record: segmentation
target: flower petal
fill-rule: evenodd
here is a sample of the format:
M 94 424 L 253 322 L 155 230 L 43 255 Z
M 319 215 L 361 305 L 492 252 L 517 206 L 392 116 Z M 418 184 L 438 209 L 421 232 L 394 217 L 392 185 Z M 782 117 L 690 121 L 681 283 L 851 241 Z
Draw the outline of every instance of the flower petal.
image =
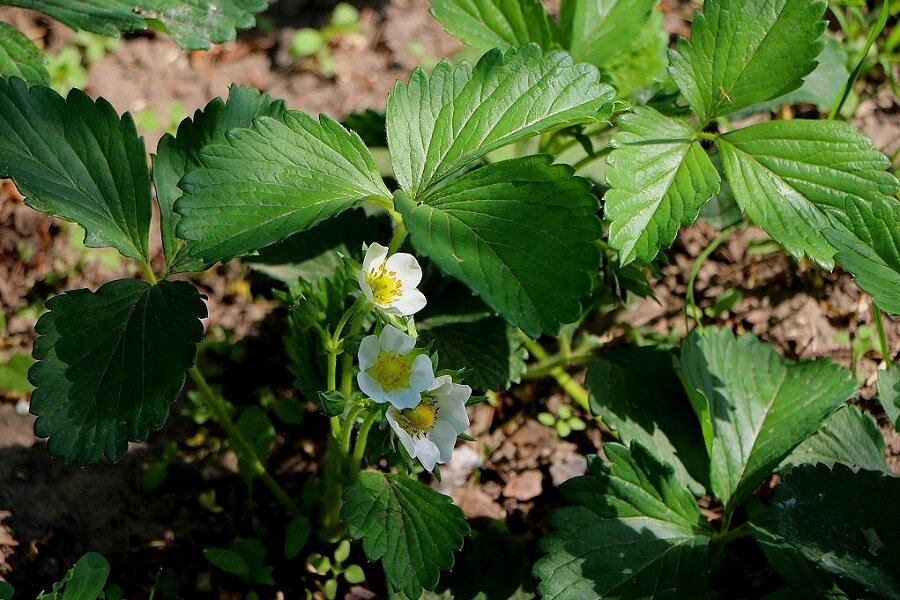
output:
M 408 388 L 402 388 L 386 393 L 384 396 L 390 404 L 399 410 L 412 408 L 416 407 L 421 401 L 421 394 L 416 390 Z
M 377 267 L 384 263 L 388 252 L 388 248 L 377 243 L 372 243 L 368 248 L 362 264 L 362 271 L 368 271 L 379 268 Z
M 392 307 L 385 311 L 393 314 L 397 314 L 403 316 L 407 316 L 412 315 L 421 310 L 425 307 L 427 301 L 423 293 L 416 289 L 407 289 L 393 303 Z
M 396 275 L 402 282 L 404 289 L 411 289 L 416 288 L 422 279 L 422 270 L 417 260 L 413 255 L 406 253 L 397 253 L 386 259 L 385 266 L 388 271 L 394 271 Z
M 381 351 L 402 355 L 407 353 L 415 347 L 415 340 L 411 337 L 391 325 L 386 325 L 379 336 L 379 342 Z
M 452 384 L 452 377 L 449 375 L 441 375 L 443 376 L 436 377 L 431 385 L 426 389 L 430 392 L 434 392 L 435 396 L 439 395 L 438 392 L 441 388 L 449 384 Z
M 428 434 L 427 438 L 433 442 L 438 450 L 440 457 L 439 463 L 445 463 L 450 460 L 456 444 L 457 434 L 453 429 L 451 425 L 443 421 L 439 421 Z
M 377 360 L 380 348 L 379 341 L 379 337 L 375 335 L 365 336 L 360 343 L 358 353 L 359 367 L 363 372 L 373 366 Z
M 397 418 L 399 414 L 397 410 L 393 408 L 389 408 L 386 413 L 386 418 L 398 439 L 411 457 L 415 457 L 416 451 L 415 443 L 413 439 L 398 423 Z
M 415 357 L 411 365 L 412 369 L 409 381 L 409 387 L 418 392 L 426 391 L 433 383 L 434 379 L 433 365 L 430 358 L 427 355 L 421 354 Z
M 360 371 L 357 376 L 357 382 L 359 387 L 362 392 L 374 401 L 378 403 L 385 403 L 390 401 L 390 396 L 386 394 L 380 384 L 365 371 Z
M 414 441 L 416 452 L 413 456 L 419 460 L 425 469 L 429 472 L 433 470 L 441 455 L 440 450 L 436 444 L 427 437 L 423 437 Z
M 366 279 L 366 275 L 367 271 L 363 269 L 358 274 L 358 282 L 359 286 L 365 297 L 369 302 L 373 302 L 373 293 L 371 287 Z

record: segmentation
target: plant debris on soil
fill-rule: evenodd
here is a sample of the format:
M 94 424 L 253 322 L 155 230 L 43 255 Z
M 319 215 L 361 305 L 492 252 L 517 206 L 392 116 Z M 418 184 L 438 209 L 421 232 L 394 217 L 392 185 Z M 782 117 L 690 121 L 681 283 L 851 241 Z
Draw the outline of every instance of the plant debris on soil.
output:
M 49 587 L 86 551 L 100 551 L 111 563 L 113 580 L 132 598 L 147 597 L 149 589 L 169 585 L 179 598 L 239 598 L 247 586 L 210 566 L 200 551 L 263 531 L 280 541 L 280 511 L 264 492 L 248 495 L 233 454 L 223 448 L 224 435 L 213 425 L 199 425 L 181 414 L 185 398 L 174 405 L 168 424 L 143 444 L 133 444 L 122 463 L 78 468 L 50 458 L 44 441 L 33 437 L 26 393 L 0 395 L 0 574 L 26 599 Z M 325 24 L 334 5 L 326 3 L 278 1 L 265 15 L 266 30 L 243 32 L 235 42 L 185 54 L 167 37 L 146 32 L 127 36 L 122 46 L 89 67 L 85 88 L 89 95 L 106 97 L 119 111 L 168 113 L 176 101 L 188 116 L 237 82 L 259 88 L 293 108 L 340 118 L 367 108 L 381 110 L 395 81 L 458 51 L 459 46 L 428 13 L 428 0 L 390 0 L 359 5 L 361 31 L 331 42 L 336 75 L 332 81 L 290 59 L 286 49 L 297 28 Z M 753 227 L 734 232 L 700 269 L 695 285 L 699 307 L 708 307 L 726 291 L 738 290 L 742 298 L 716 319 L 734 332 L 753 332 L 791 359 L 828 358 L 852 369 L 863 384 L 858 404 L 876 417 L 885 437 L 889 468 L 900 474 L 900 439 L 873 398 L 878 352 L 854 356 L 841 334 L 872 326 L 870 301 L 843 271 L 828 273 L 779 251 L 757 252 L 764 233 Z M 561 504 L 557 485 L 586 471 L 586 455 L 600 451 L 601 433 L 593 426 L 560 440 L 554 429 L 537 423 L 536 414 L 570 401 L 548 382 L 528 380 L 472 410 L 471 442 L 461 442 L 436 487 L 454 498 L 479 530 L 501 519 L 514 540 L 532 554 L 549 510 Z M 30 354 L 35 323 L 48 297 L 82 286 L 93 290 L 111 279 L 134 275 L 134 268 L 110 250 L 85 250 L 79 228 L 29 209 L 10 182 L 0 182 L 0 302 L 5 320 L 0 363 L 15 352 Z M 239 406 L 255 403 L 257 390 L 267 387 L 282 395 L 295 394 L 280 350 L 284 315 L 271 294 L 272 283 L 237 261 L 190 277 L 206 296 L 210 315 L 204 323 L 210 338 L 241 352 L 207 352 L 204 356 L 228 399 Z M 701 222 L 681 232 L 653 289 L 655 298 L 633 301 L 605 337 L 613 345 L 633 331 L 675 340 L 685 334 L 684 299 L 690 265 L 718 232 Z M 309 404 L 303 426 L 280 426 L 270 464 L 275 476 L 297 497 L 317 467 L 324 444 L 324 418 Z M 889 92 L 862 98 L 855 123 L 889 154 L 900 148 L 900 104 Z M 52 53 L 72 42 L 74 33 L 32 12 L 2 8 L 0 18 L 14 24 Z M 306 589 L 320 593 L 323 579 L 283 559 L 274 545 L 269 558 L 282 587 L 274 597 L 300 598 Z M 174 442 L 178 456 L 161 487 L 142 493 L 142 471 Z M 673 1 L 661 3 L 670 33 L 686 35 L 689 12 Z M 887 321 L 888 344 L 895 355 L 900 349 L 900 321 Z M 354 553 L 372 582 L 380 580 L 379 570 Z M 151 153 L 164 130 L 142 132 Z M 374 597 L 365 587 L 354 586 L 346 597 Z

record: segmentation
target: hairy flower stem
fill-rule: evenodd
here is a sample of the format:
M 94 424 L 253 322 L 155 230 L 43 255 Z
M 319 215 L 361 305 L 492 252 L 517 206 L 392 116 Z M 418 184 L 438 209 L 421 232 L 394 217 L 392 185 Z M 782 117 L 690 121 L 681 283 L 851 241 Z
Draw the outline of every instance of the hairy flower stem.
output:
M 882 312 L 873 301 L 872 308 L 872 313 L 879 341 L 880 351 L 882 355 L 882 359 L 890 369 L 892 360 L 882 317 Z
M 380 411 L 376 409 L 371 411 L 367 414 L 358 431 L 357 437 L 355 442 L 352 460 L 352 474 L 354 480 L 359 473 L 367 442 L 367 438 L 376 418 L 380 415 Z
M 290 515 L 295 515 L 299 513 L 298 506 L 268 472 L 248 441 L 235 425 L 228 414 L 227 408 L 223 399 L 211 389 L 196 364 L 189 370 L 189 374 L 204 398 L 216 420 L 227 433 L 232 448 L 244 464 L 248 465 L 251 472 L 261 480 Z

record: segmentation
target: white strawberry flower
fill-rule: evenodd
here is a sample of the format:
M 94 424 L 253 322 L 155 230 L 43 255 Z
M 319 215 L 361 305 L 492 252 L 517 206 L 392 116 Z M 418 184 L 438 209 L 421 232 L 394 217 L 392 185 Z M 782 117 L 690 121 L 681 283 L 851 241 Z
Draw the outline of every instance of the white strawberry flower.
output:
M 450 376 L 445 375 L 436 378 L 421 401 L 415 407 L 401 410 L 392 406 L 387 410 L 386 418 L 403 446 L 412 458 L 417 458 L 426 470 L 432 471 L 437 463 L 445 463 L 449 461 L 455 446 L 457 437 L 467 429 L 470 423 L 466 410 L 466 404 L 472 393 L 470 386 L 455 384 Z
M 401 410 L 416 407 L 421 399 L 421 393 L 429 388 L 435 380 L 431 359 L 427 354 L 415 349 L 415 340 L 391 325 L 386 325 L 380 335 L 369 335 L 361 341 L 358 354 L 360 371 L 357 380 L 360 390 L 374 401 L 380 403 L 388 403 Z
M 374 242 L 368 247 L 358 278 L 360 287 L 367 300 L 388 314 L 407 316 L 416 313 L 426 305 L 426 298 L 416 287 L 422 279 L 422 270 L 415 257 L 407 253 L 396 253 L 388 257 L 388 248 Z

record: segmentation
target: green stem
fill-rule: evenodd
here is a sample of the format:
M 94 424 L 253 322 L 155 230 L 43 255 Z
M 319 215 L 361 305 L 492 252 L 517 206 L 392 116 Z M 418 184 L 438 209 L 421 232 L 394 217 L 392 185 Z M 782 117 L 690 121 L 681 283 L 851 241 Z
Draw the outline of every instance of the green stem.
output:
M 356 419 L 360 411 L 364 408 L 362 404 L 357 403 L 348 410 L 346 417 L 344 420 L 341 441 L 341 450 L 344 455 L 348 455 L 350 450 L 350 442 L 352 433 Z
M 221 425 L 228 435 L 233 450 L 249 467 L 253 475 L 257 476 L 269 489 L 282 506 L 292 515 L 296 514 L 300 511 L 298 506 L 268 472 L 243 434 L 235 425 L 228 414 L 227 406 L 222 398 L 211 389 L 196 364 L 189 371 L 190 376 L 205 399 L 217 422 Z
M 591 155 L 584 157 L 576 162 L 573 167 L 576 171 L 596 160 L 601 158 L 606 155 L 610 153 L 612 149 L 611 147 L 607 147 Z
M 878 19 L 870 33 L 859 61 L 842 88 L 841 92 L 828 115 L 828 120 L 834 120 L 840 112 L 851 91 L 853 86 L 860 74 L 869 51 L 884 28 L 886 24 L 890 12 L 889 8 L 890 0 L 883 0 L 880 14 Z
M 141 264 L 144 275 L 147 280 L 151 285 L 155 285 L 157 283 L 157 279 L 151 265 L 149 261 L 142 261 Z
M 365 418 L 358 431 L 353 453 L 352 463 L 352 467 L 354 475 L 358 474 L 365 451 L 368 436 L 371 429 L 377 416 L 381 414 L 379 410 L 375 409 L 368 413 Z
M 688 308 L 693 308 L 694 318 L 700 331 L 703 332 L 703 325 L 698 313 L 698 309 L 695 302 L 694 289 L 695 280 L 703 264 L 716 249 L 724 242 L 727 237 L 737 226 L 732 226 L 723 229 L 695 260 L 691 268 L 687 285 L 685 301 L 685 313 L 686 325 L 689 311 Z
M 565 367 L 583 364 L 592 359 L 594 355 L 592 352 L 586 352 L 578 351 L 571 354 L 567 357 L 552 358 L 547 362 L 542 361 L 528 366 L 524 375 L 525 379 L 534 379 L 542 377 L 549 376 L 551 370 L 557 367 Z
M 395 211 L 390 211 L 390 213 L 395 222 L 395 226 L 393 234 L 389 244 L 388 254 L 393 255 L 399 248 L 406 234 L 406 228 L 405 223 L 401 215 Z
M 727 530 L 727 529 L 712 535 L 712 543 L 723 546 L 734 540 L 750 536 L 751 532 L 745 522 L 744 524 L 732 530 Z
M 873 301 L 872 308 L 872 313 L 878 335 L 882 357 L 888 368 L 890 368 L 892 359 L 891 357 L 881 311 Z

